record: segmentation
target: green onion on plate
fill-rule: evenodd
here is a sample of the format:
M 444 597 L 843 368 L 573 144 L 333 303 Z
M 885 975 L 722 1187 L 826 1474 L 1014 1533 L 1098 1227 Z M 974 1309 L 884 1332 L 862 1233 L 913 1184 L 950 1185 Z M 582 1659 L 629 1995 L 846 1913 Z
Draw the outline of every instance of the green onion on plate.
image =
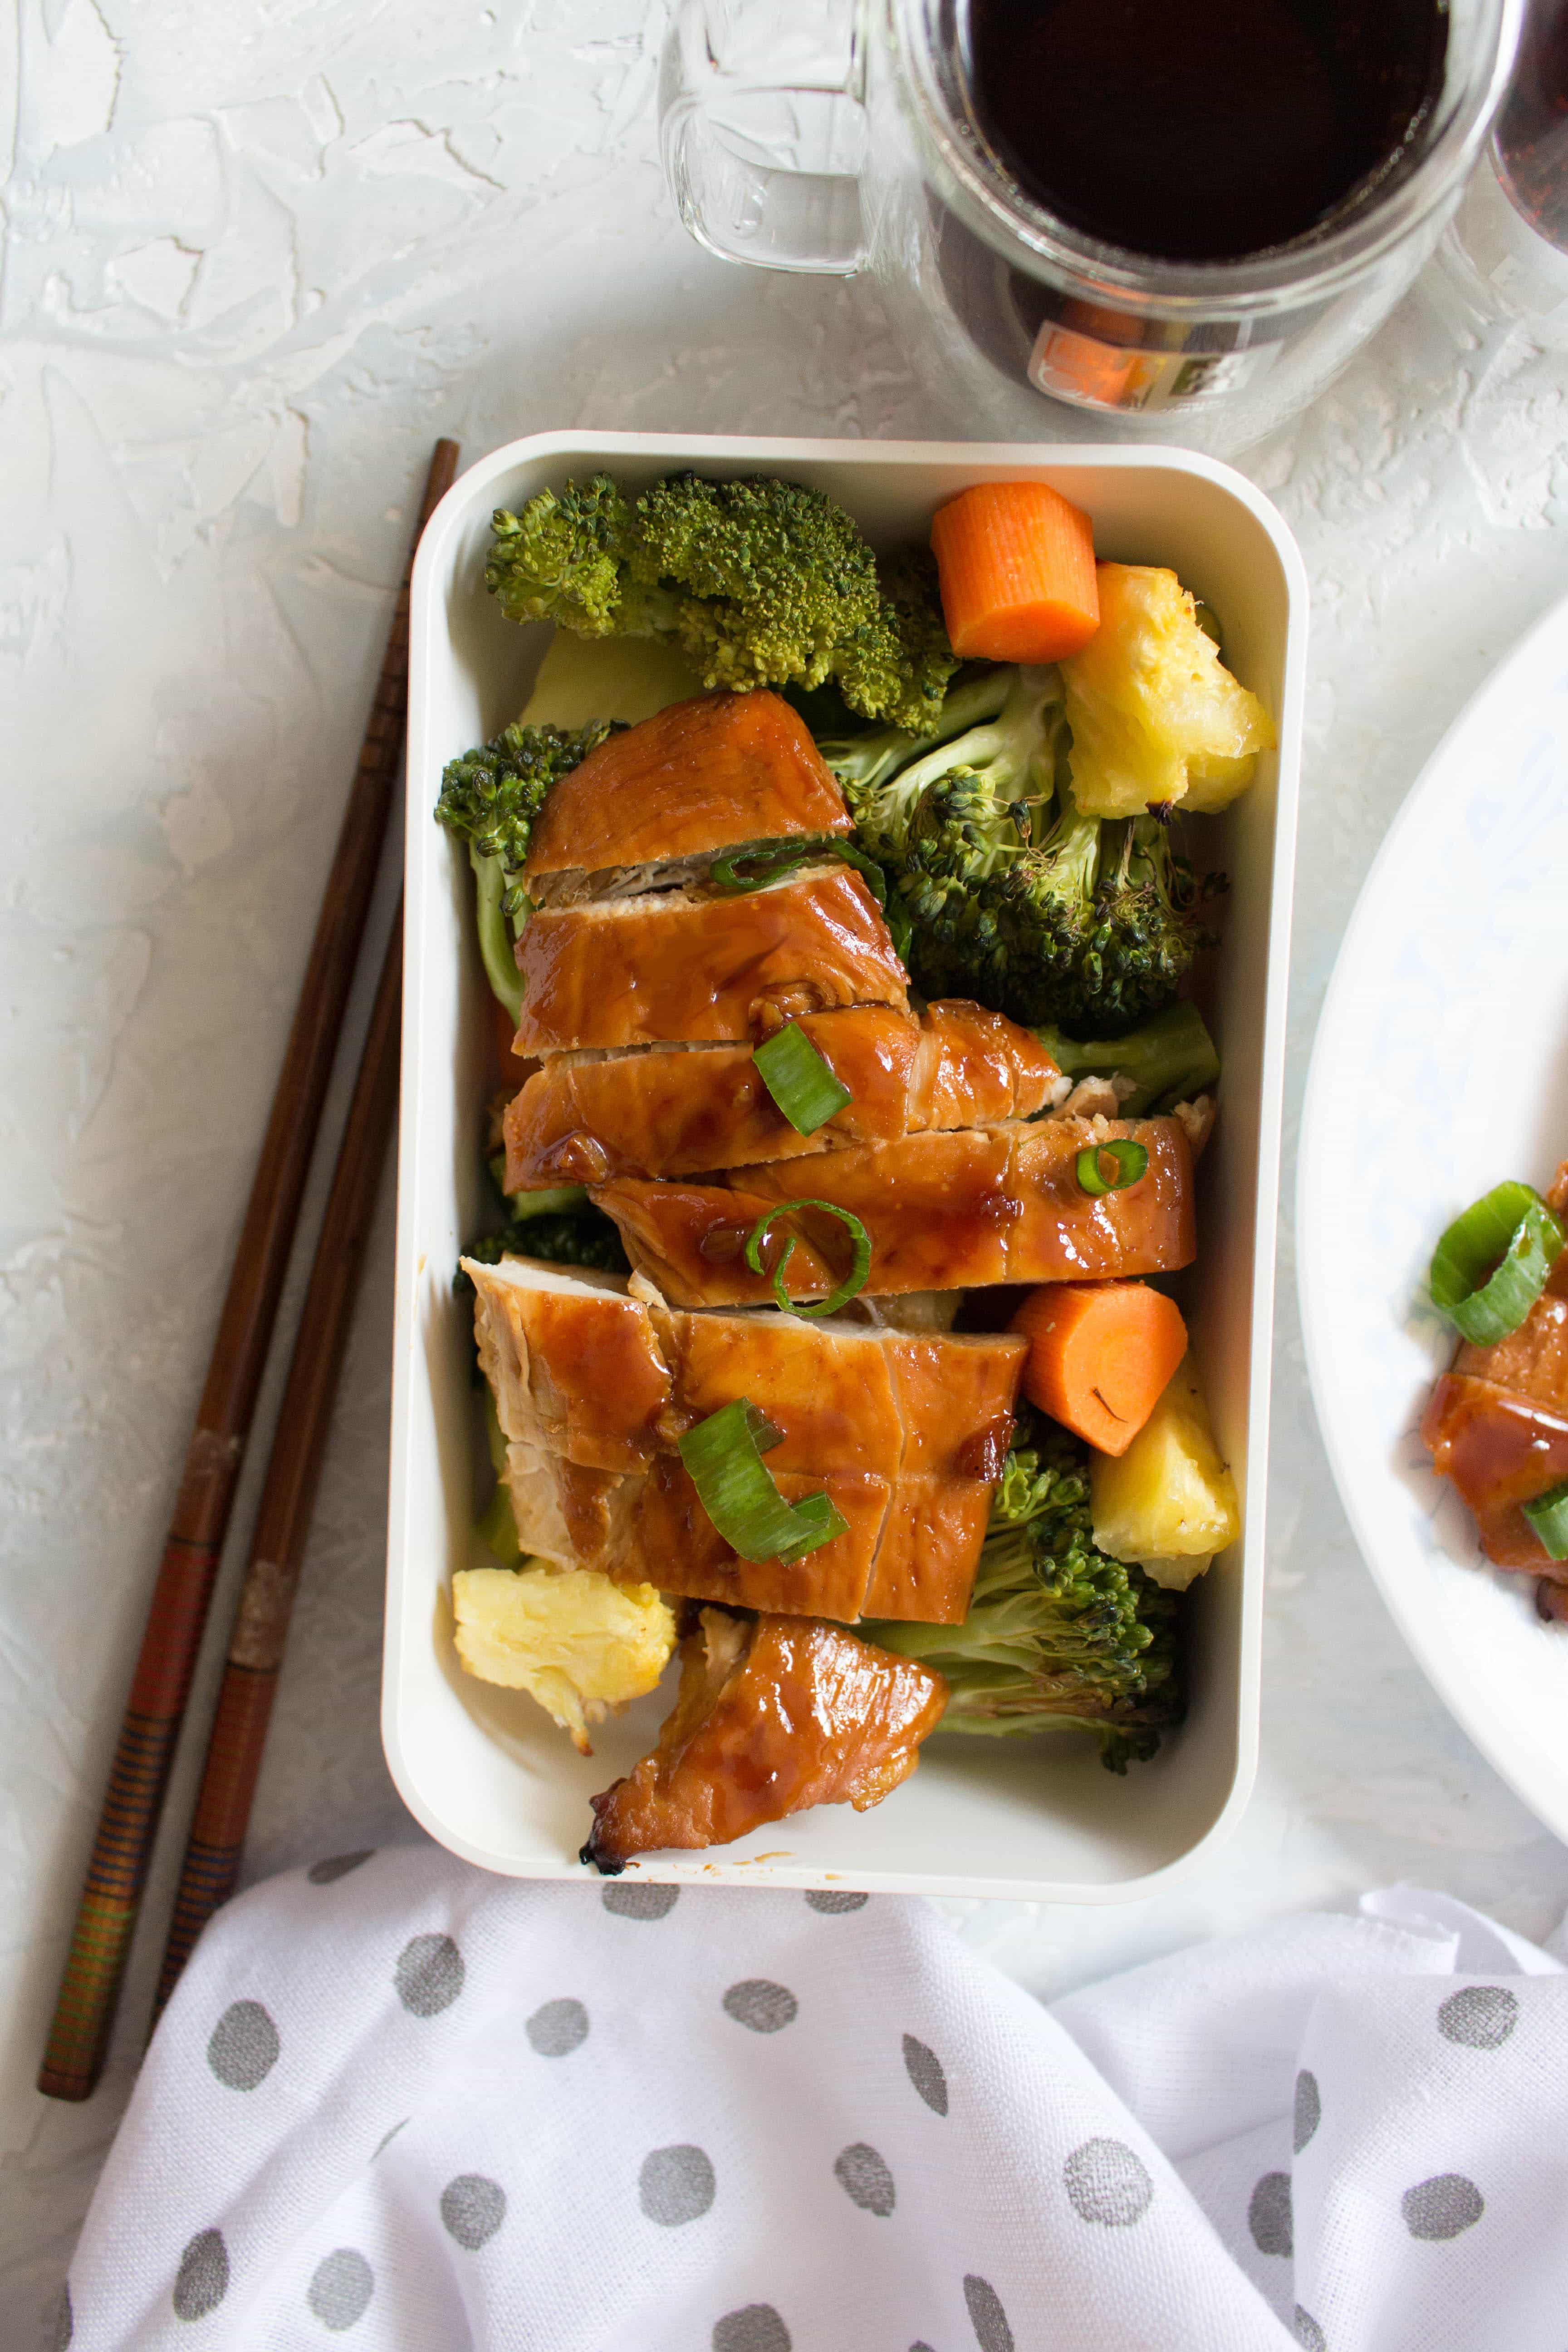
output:
M 1142 1178 L 1148 1169 L 1147 1149 L 1130 1139 L 1117 1139 L 1108 1143 L 1087 1147 L 1077 1155 L 1076 1174 L 1079 1185 L 1084 1192 L 1095 1198 L 1130 1188 Z
M 812 1306 L 790 1299 L 782 1279 L 795 1248 L 795 1238 L 790 1237 L 770 1277 L 776 1300 L 783 1310 L 816 1318 L 835 1312 L 859 1293 L 868 1277 L 872 1247 L 865 1226 L 857 1215 L 824 1200 L 802 1198 L 777 1205 L 758 1220 L 747 1242 L 744 1254 L 746 1265 L 757 1275 L 765 1273 L 760 1255 L 763 1242 L 773 1220 L 803 1208 L 819 1209 L 841 1220 L 849 1230 L 854 1244 L 854 1257 L 849 1274 L 827 1298 Z
M 810 1136 L 848 1105 L 854 1097 L 835 1075 L 804 1030 L 792 1022 L 754 1049 L 752 1058 L 761 1078 L 779 1110 L 800 1135 Z
M 1563 1226 L 1539 1194 L 1522 1182 L 1507 1181 L 1493 1188 L 1449 1225 L 1441 1237 L 1430 1265 L 1429 1286 L 1434 1304 L 1474 1345 L 1490 1345 L 1509 1336 L 1524 1321 L 1568 1240 Z
M 1568 1480 L 1564 1480 L 1522 1506 L 1523 1515 L 1534 1530 L 1550 1557 L 1554 1560 L 1568 1559 Z
M 752 1562 L 802 1558 L 847 1531 L 847 1524 L 826 1492 L 817 1492 L 791 1504 L 784 1501 L 763 1458 L 763 1453 L 782 1441 L 783 1433 L 743 1397 L 707 1417 L 679 1440 L 679 1454 L 705 1512 L 721 1536 L 742 1557 Z

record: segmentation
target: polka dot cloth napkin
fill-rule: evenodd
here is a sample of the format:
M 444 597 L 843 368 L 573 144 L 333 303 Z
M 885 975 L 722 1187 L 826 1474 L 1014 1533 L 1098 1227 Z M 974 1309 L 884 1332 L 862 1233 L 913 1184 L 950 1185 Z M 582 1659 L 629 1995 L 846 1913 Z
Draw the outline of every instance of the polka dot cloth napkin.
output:
M 320 1863 L 237 1899 L 211 1925 L 162 2023 L 83 2231 L 56 2338 L 88 2352 L 160 2347 L 290 2352 L 342 2339 L 358 2352 L 1564 2352 L 1568 2323 L 1568 1981 L 1557 1962 L 1437 1896 L 1371 1897 L 1363 1918 L 1302 1917 L 1144 1968 L 1045 2010 L 963 1947 L 928 1906 L 889 1896 L 502 1881 L 426 1845 Z

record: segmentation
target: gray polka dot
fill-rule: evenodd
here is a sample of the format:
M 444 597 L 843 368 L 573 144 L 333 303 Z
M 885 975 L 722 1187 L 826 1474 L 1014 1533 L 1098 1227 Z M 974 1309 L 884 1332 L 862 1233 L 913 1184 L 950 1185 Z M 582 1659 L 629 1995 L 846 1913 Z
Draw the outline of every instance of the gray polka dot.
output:
M 217 2229 L 207 2229 L 194 2236 L 184 2250 L 173 2292 L 173 2307 L 178 2319 L 193 2323 L 209 2315 L 223 2300 L 229 2284 L 229 2263 L 224 2240 Z
M 816 1911 L 827 1915 L 838 1915 L 856 1911 L 866 1906 L 869 1899 L 868 1895 L 863 1892 L 844 1892 L 830 1890 L 813 1890 L 806 1893 L 806 1904 Z
M 405 2117 L 387 2131 L 373 2152 L 371 2161 L 374 2161 L 407 2125 L 411 2118 Z
M 232 2003 L 222 2014 L 209 2039 L 206 2055 L 211 2071 L 224 2085 L 243 2093 L 256 2088 L 272 2069 L 280 2053 L 279 2032 L 267 2009 L 258 2001 L 247 2000 Z
M 785 1987 L 766 1979 L 746 1979 L 731 1985 L 723 1996 L 722 2008 L 731 2018 L 758 2033 L 771 2034 L 793 2023 L 799 2011 L 796 1997 Z
M 932 2352 L 932 2348 L 921 2339 L 918 2341 L 910 2347 L 910 2352 Z
M 573 1998 L 562 1998 L 544 2004 L 527 2020 L 525 2032 L 535 2053 L 547 2057 L 562 2057 L 580 2047 L 589 2033 L 589 2016 L 582 2002 Z
M 500 2227 L 507 2211 L 507 2198 L 500 2184 L 484 2175 L 466 2174 L 453 2179 L 440 2195 L 440 2216 L 449 2235 L 467 2251 L 477 2251 L 488 2242 Z
M 1321 2119 L 1321 2105 L 1320 2090 L 1315 2075 L 1310 2070 L 1301 2070 L 1296 2078 L 1293 2121 L 1293 2148 L 1296 2153 L 1301 2152 L 1314 2137 Z
M 339 2248 L 323 2258 L 314 2272 L 306 2295 L 310 2309 L 330 2331 L 342 2332 L 353 2327 L 367 2310 L 374 2290 L 374 2276 L 368 2260 L 355 2249 Z
M 645 2158 L 640 2169 L 638 2190 L 640 2208 L 647 2218 L 664 2227 L 681 2226 L 700 2218 L 712 2206 L 717 2189 L 712 2165 L 702 2148 L 685 2143 L 655 2149 Z
M 895 2208 L 896 2191 L 892 2175 L 880 2153 L 866 2143 L 847 2145 L 835 2160 L 834 2174 L 853 2203 L 880 2218 L 888 2218 Z
M 1136 2223 L 1148 2209 L 1153 2196 L 1153 2184 L 1148 2171 L 1134 2151 L 1120 2141 L 1100 2137 L 1084 2143 L 1068 2157 L 1064 2168 L 1064 2182 L 1071 2205 L 1083 2221 L 1109 2227 L 1124 2227 Z
M 306 1874 L 309 1883 L 317 1885 L 330 1885 L 353 1872 L 372 1858 L 375 1850 L 367 1849 L 321 1860 L 310 1866 Z
M 792 2337 L 779 2313 L 770 2305 L 756 2304 L 731 2312 L 717 2321 L 711 2335 L 712 2352 L 791 2352 Z
M 1453 1993 L 1438 2009 L 1436 2021 L 1439 2032 L 1453 2043 L 1481 2050 L 1494 2050 L 1501 2046 L 1514 2032 L 1520 2012 L 1517 1997 L 1505 1987 L 1470 1986 Z
M 1291 2185 L 1288 2173 L 1274 2170 L 1258 2178 L 1248 2205 L 1247 2221 L 1251 2235 L 1260 2252 L 1269 2256 L 1290 2257 L 1293 2252 Z
M 1484 2210 L 1484 2200 L 1475 2184 L 1465 2176 L 1451 2173 L 1429 2178 L 1405 2192 L 1401 2201 L 1404 2219 L 1412 2236 L 1422 2241 L 1445 2241 L 1457 2237 L 1480 2219 Z
M 410 1939 L 398 1958 L 394 1979 L 398 1997 L 407 2012 L 426 2019 L 440 2013 L 458 1998 L 465 1980 L 465 1965 L 454 1939 L 443 1933 L 426 1933 Z
M 611 1884 L 602 1889 L 602 1903 L 606 1911 L 623 1917 L 648 1920 L 665 1917 L 673 1909 L 680 1893 L 678 1885 L 659 1884 Z
M 1294 2309 L 1293 2330 L 1299 2344 L 1304 2347 L 1304 2352 L 1327 2352 L 1326 2338 L 1320 2325 L 1303 2306 L 1297 2305 Z
M 49 2352 L 67 2352 L 74 2334 L 74 2320 L 68 2283 L 62 2284 L 55 2309 L 48 2341 Z
M 991 2284 L 982 2276 L 968 2274 L 963 2281 L 963 2291 L 969 2315 L 981 2352 L 1016 2352 L 1015 2339 L 999 2297 Z
M 902 2036 L 903 2059 L 910 2080 L 922 2101 L 937 2115 L 945 2116 L 949 2110 L 949 2095 L 944 2072 L 934 2053 L 916 2037 L 907 2033 Z

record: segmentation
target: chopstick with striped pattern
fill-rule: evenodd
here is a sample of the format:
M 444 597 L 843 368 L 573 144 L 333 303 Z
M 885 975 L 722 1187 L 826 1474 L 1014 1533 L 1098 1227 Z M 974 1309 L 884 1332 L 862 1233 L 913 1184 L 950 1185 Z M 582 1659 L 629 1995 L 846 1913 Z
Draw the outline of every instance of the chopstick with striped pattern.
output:
M 458 446 L 443 439 L 436 446 L 359 761 L 329 876 L 153 1591 L 38 2078 L 42 2093 L 70 2101 L 89 2096 L 101 2067 L 203 1633 L 392 803 L 407 713 L 409 574 L 423 526 L 457 474 Z
M 205 1921 L 234 1890 L 263 1754 L 381 1174 L 398 1102 L 402 945 L 400 904 L 389 941 L 301 1314 L 242 1584 L 155 1999 L 154 2019 L 161 2011 Z

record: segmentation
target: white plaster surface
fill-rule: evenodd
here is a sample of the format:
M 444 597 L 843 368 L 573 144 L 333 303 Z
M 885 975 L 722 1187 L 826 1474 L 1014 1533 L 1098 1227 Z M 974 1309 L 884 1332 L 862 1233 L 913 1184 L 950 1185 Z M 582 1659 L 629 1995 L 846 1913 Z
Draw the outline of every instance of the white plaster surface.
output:
M 107 2078 L 85 2108 L 42 2101 L 31 2083 L 190 1416 L 431 440 L 450 432 L 471 457 L 522 431 L 566 425 L 880 435 L 952 431 L 893 341 L 872 289 L 739 273 L 697 252 L 676 224 L 657 170 L 651 111 L 661 0 L 533 0 L 433 11 L 426 1 L 8 0 L 0 23 L 0 141 L 12 143 L 0 314 L 0 2333 L 7 2348 L 45 2342 L 48 2309 L 139 2053 L 195 1759 L 184 1757 Z M 1568 583 L 1567 367 L 1518 323 L 1468 321 L 1439 264 L 1319 409 L 1246 461 L 1301 535 L 1316 603 L 1292 1004 L 1291 1131 L 1321 989 L 1361 875 L 1423 758 L 1495 656 Z M 1237 1839 L 1178 1893 L 1120 1912 L 976 1906 L 964 1931 L 1028 1984 L 1050 1991 L 1210 1930 L 1405 1876 L 1450 1890 L 1539 1936 L 1568 1902 L 1568 1856 L 1499 1782 L 1432 1696 L 1374 1596 L 1331 1492 L 1300 1369 L 1288 1207 L 1282 1224 L 1263 1774 Z M 405 1832 L 380 1757 L 376 1716 L 388 1353 L 389 1202 L 383 1202 L 247 1854 L 250 1875 Z M 203 1720 L 278 1385 L 273 1372 L 194 1711 Z

